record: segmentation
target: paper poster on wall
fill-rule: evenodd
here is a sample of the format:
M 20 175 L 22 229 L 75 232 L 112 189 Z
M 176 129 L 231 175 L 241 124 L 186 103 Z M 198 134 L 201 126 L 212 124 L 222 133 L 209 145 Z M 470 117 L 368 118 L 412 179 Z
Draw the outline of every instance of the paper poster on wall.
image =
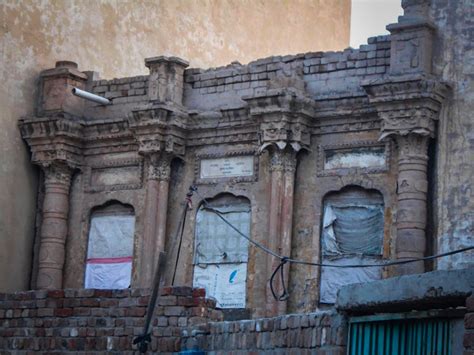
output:
M 194 269 L 193 286 L 206 289 L 206 296 L 212 297 L 216 299 L 218 308 L 245 308 L 246 300 L 246 285 L 247 263 L 240 263 L 238 264 L 215 264 L 199 265 L 195 265 Z

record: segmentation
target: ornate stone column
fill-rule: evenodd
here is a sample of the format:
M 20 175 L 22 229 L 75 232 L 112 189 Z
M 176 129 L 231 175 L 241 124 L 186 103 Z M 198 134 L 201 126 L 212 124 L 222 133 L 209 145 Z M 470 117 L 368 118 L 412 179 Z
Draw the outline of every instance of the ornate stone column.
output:
M 294 182 L 296 166 L 296 153 L 291 147 L 287 149 L 281 150 L 276 147 L 270 150 L 271 161 L 270 166 L 271 182 L 269 206 L 270 206 L 268 223 L 269 239 L 268 247 L 283 256 L 291 256 L 291 250 L 293 213 L 294 189 Z M 279 301 L 275 300 L 268 284 L 266 295 L 266 314 L 269 316 L 280 314 L 285 314 L 287 309 L 287 300 Z M 267 266 L 269 273 L 273 272 L 281 261 L 273 257 L 268 257 Z M 274 286 L 276 292 L 281 294 L 283 289 L 279 276 L 275 281 Z M 284 274 L 285 288 L 288 289 L 289 271 L 289 264 L 284 269 Z
M 54 163 L 43 167 L 45 191 L 43 205 L 42 221 L 40 239 L 38 274 L 36 283 L 37 289 L 58 289 L 62 288 L 63 276 L 63 269 L 65 258 L 65 245 L 67 236 L 68 228 L 69 194 L 72 173 L 73 171 L 69 166 L 63 163 Z
M 447 92 L 447 87 L 432 78 L 418 75 L 393 77 L 383 82 L 374 83 L 363 85 L 369 96 L 370 103 L 374 104 L 382 121 L 381 135 L 379 139 L 394 139 L 398 152 L 397 215 L 396 220 L 397 232 L 395 244 L 395 256 L 397 260 L 401 260 L 424 257 L 428 240 L 426 235 L 428 179 L 427 174 L 428 158 L 427 151 L 430 137 L 435 137 L 435 125 L 442 102 Z M 394 267 L 391 272 L 396 275 L 419 273 L 424 272 L 424 262 L 417 262 Z
M 171 154 L 158 152 L 146 154 L 146 159 L 148 170 L 146 178 L 146 187 L 145 210 L 143 239 L 141 245 L 142 250 L 140 260 L 140 285 L 143 287 L 150 287 L 154 273 L 154 269 L 157 264 L 157 260 L 159 253 L 165 249 L 165 245 L 167 214 L 168 195 L 170 172 L 170 164 L 173 157 Z
M 398 204 L 397 223 L 396 259 L 401 260 L 412 258 L 423 258 L 426 250 L 426 238 L 425 234 L 427 217 L 427 196 L 428 186 L 427 173 L 428 157 L 427 153 L 429 137 L 425 135 L 413 134 L 399 135 L 394 138 L 398 148 L 398 172 L 397 195 Z M 397 274 L 403 274 L 420 273 L 424 272 L 424 262 L 418 262 L 409 264 L 398 266 Z
M 435 29 L 429 18 L 429 0 L 403 0 L 404 15 L 400 17 L 398 23 L 388 25 L 387 29 L 391 32 L 391 54 L 389 75 L 383 80 L 363 84 L 370 101 L 376 108 L 382 123 L 380 139 L 394 139 L 398 149 L 397 215 L 396 220 L 397 232 L 395 246 L 395 258 L 400 260 L 425 257 L 426 245 L 432 240 L 426 235 L 428 179 L 427 175 L 429 139 L 435 137 L 436 121 L 448 88 L 431 74 L 432 68 L 432 46 Z M 394 267 L 393 274 L 398 275 L 424 272 L 424 262 L 417 262 Z

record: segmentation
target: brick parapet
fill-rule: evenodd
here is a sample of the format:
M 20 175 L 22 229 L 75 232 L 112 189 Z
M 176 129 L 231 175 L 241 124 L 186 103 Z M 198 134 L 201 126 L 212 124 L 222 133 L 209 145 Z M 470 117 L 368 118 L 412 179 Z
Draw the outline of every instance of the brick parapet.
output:
M 191 350 L 196 349 L 207 351 L 211 354 L 238 353 L 281 353 L 287 353 L 293 351 L 300 353 L 325 354 L 344 354 L 347 340 L 347 322 L 344 316 L 331 312 L 320 312 L 316 313 L 284 315 L 279 317 L 237 321 L 213 322 L 197 327 L 184 329 L 181 344 L 183 349 Z
M 145 320 L 146 309 L 150 295 L 150 289 L 103 290 L 85 289 L 78 290 L 67 289 L 63 290 L 47 290 L 22 292 L 10 294 L 0 294 L 0 354 L 39 352 L 58 353 L 97 352 L 101 353 L 108 352 L 132 353 L 135 348 L 132 344 L 134 337 L 142 333 Z M 199 324 L 205 324 L 211 320 L 217 321 L 223 318 L 221 312 L 215 309 L 215 300 L 206 299 L 204 290 L 187 287 L 177 287 L 175 288 L 164 288 L 158 300 L 152 324 L 152 341 L 149 348 L 153 351 L 166 352 L 179 351 L 182 328 Z
M 317 98 L 323 99 L 330 98 L 327 85 L 328 78 L 338 87 L 336 91 L 345 90 L 345 85 L 337 80 L 347 82 L 349 86 L 345 91 L 364 96 L 363 90 L 355 91 L 347 77 L 354 77 L 357 81 L 362 78 L 381 76 L 387 72 L 390 64 L 390 36 L 380 36 L 368 38 L 368 44 L 361 46 L 357 49 L 350 48 L 336 52 L 313 52 L 282 56 L 275 56 L 259 59 L 245 65 L 235 62 L 225 66 L 207 69 L 193 68 L 184 71 L 185 94 L 188 98 L 189 108 L 194 108 L 193 95 L 202 95 L 231 93 L 238 96 L 253 95 L 266 88 L 269 80 L 273 79 L 282 71 L 289 73 L 299 70 L 308 86 L 308 92 Z M 108 80 L 97 80 L 92 83 L 92 92 L 113 100 L 114 104 L 134 103 L 147 100 L 148 75 Z M 314 94 L 324 87 L 320 94 Z

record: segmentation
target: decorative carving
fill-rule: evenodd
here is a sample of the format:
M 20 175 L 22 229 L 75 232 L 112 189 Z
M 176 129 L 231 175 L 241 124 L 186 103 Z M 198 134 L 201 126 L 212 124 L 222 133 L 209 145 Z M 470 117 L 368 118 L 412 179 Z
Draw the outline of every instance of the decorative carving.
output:
M 148 165 L 148 169 L 147 180 L 169 180 L 170 178 L 171 171 L 170 167 L 173 156 L 170 154 L 163 153 L 161 154 L 149 154 L 147 157 Z
M 416 134 L 412 134 L 395 136 L 395 140 L 397 144 L 399 155 L 399 160 L 419 159 L 426 160 L 428 159 L 427 153 L 429 140 L 429 137 L 425 135 Z
M 67 186 L 68 190 L 70 185 L 73 169 L 65 164 L 54 163 L 42 166 L 45 176 L 45 185 L 52 184 L 59 184 Z
M 295 172 L 296 168 L 297 160 L 295 151 L 291 149 L 282 150 L 276 149 L 272 149 L 270 153 L 271 160 L 270 161 L 270 171 L 282 171 Z
M 447 95 L 447 86 L 435 80 L 418 75 L 414 75 L 409 77 L 391 78 L 381 83 L 368 83 L 363 84 L 364 88 L 368 94 L 369 100 L 376 108 L 382 121 L 381 134 L 380 139 L 393 135 L 407 135 L 411 133 L 434 136 L 434 130 L 435 126 L 434 121 L 438 119 L 438 114 L 445 96 Z

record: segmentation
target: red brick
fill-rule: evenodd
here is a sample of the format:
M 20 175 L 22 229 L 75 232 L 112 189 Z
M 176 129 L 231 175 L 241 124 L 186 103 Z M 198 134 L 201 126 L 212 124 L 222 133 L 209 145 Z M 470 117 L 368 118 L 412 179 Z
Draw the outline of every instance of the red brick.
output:
M 64 290 L 49 290 L 47 293 L 47 297 L 50 298 L 64 298 Z
M 99 307 L 100 305 L 100 300 L 96 298 L 86 298 L 81 300 L 81 306 L 86 307 Z
M 71 308 L 57 308 L 59 309 L 55 309 L 54 314 L 55 316 L 62 317 L 69 317 L 73 315 L 73 309 Z
M 205 289 L 203 288 L 194 288 L 192 292 L 192 296 L 195 297 L 204 297 L 206 296 Z
M 146 313 L 146 309 L 143 307 L 131 307 L 125 310 L 125 315 L 128 317 L 143 317 L 145 314 Z

